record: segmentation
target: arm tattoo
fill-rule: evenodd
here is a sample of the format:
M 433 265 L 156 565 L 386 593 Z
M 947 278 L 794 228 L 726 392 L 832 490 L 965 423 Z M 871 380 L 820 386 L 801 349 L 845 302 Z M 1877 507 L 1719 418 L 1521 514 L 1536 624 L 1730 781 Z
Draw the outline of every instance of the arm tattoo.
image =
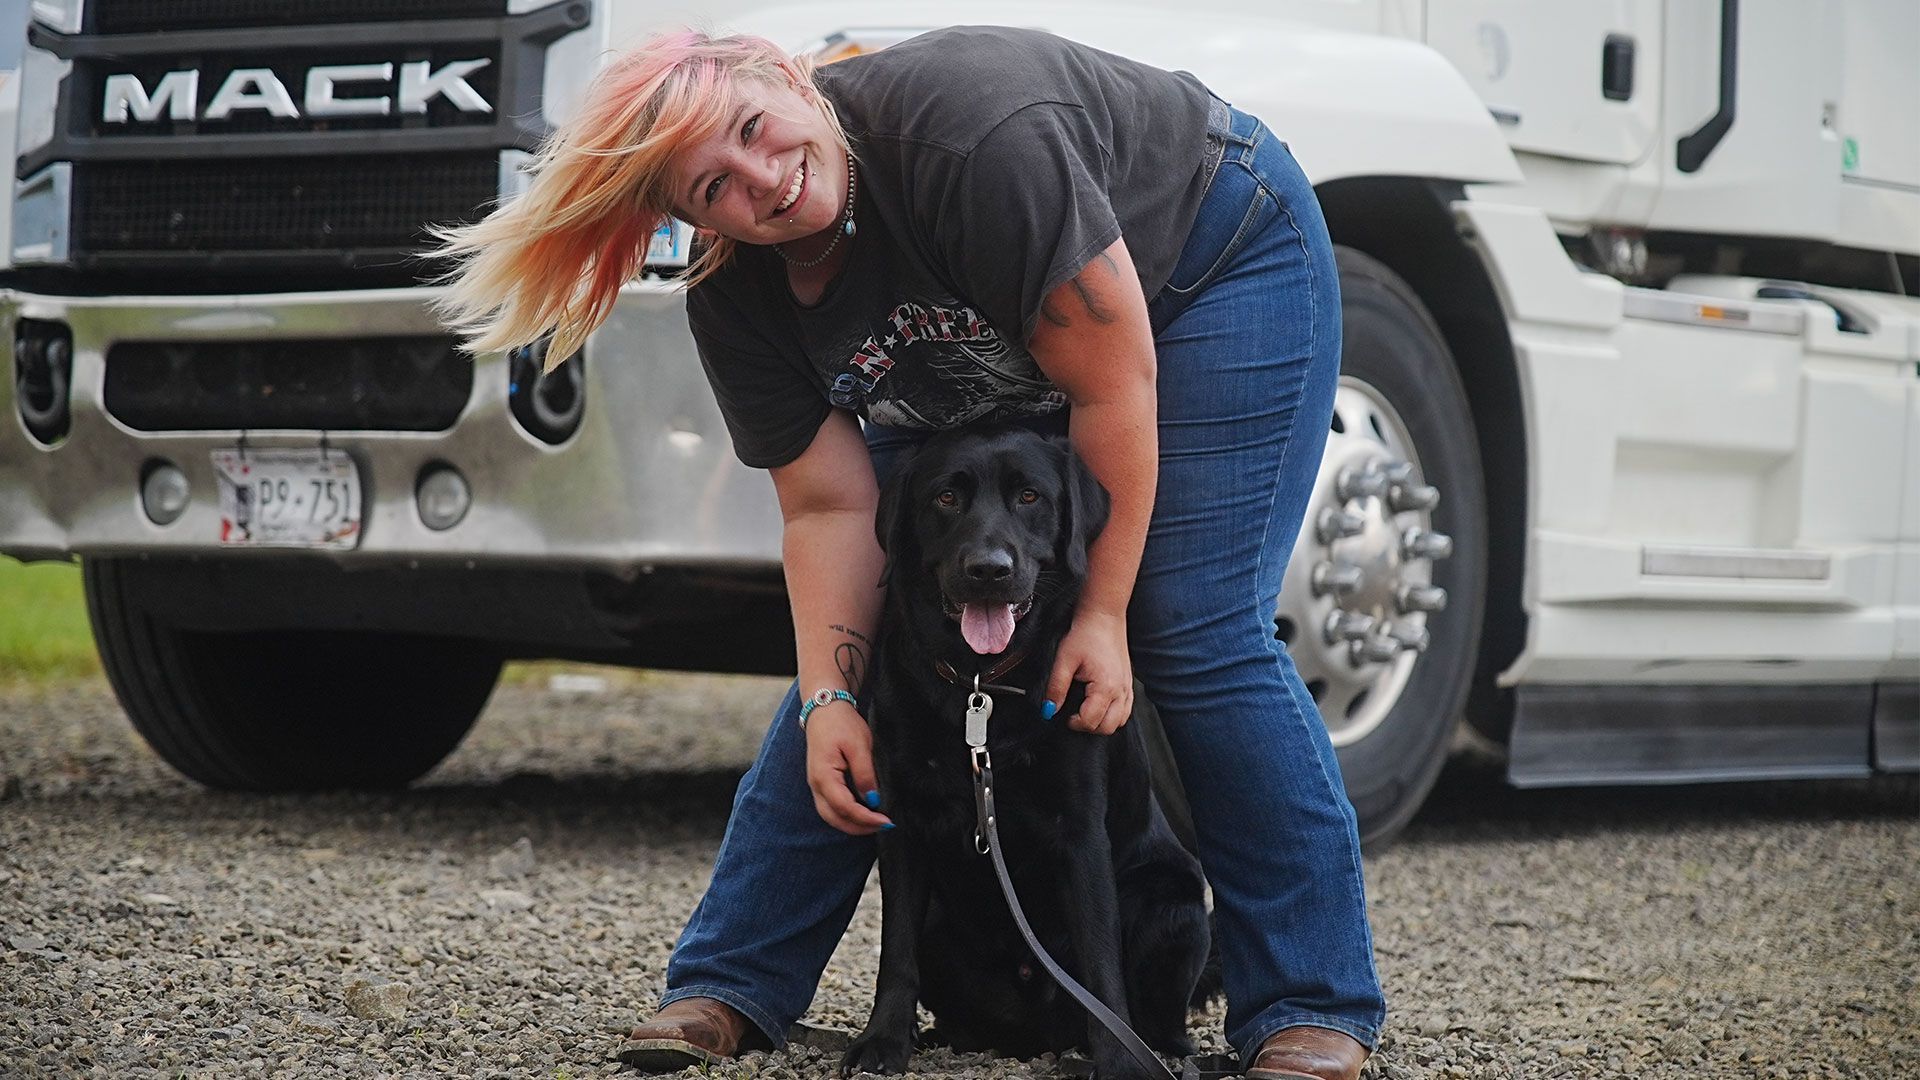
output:
M 1070 281 L 1088 315 L 1097 323 L 1104 325 L 1114 322 L 1117 316 L 1102 305 L 1099 295 L 1085 280 L 1086 270 Z M 1042 299 L 1040 314 L 1050 323 L 1059 327 L 1066 327 L 1072 324 L 1067 314 L 1055 306 L 1050 296 Z M 1115 260 L 1104 251 L 1096 257 L 1109 274 L 1118 277 L 1119 267 Z
M 866 655 L 860 646 L 850 643 L 843 643 L 835 648 L 835 663 L 843 677 L 849 690 L 857 696 L 861 692 L 867 664 Z
M 872 641 L 866 636 L 853 628 L 838 624 L 831 624 L 830 629 L 852 636 L 870 647 L 872 646 Z
M 1097 294 L 1080 278 L 1076 277 L 1071 282 L 1084 307 L 1095 322 L 1103 325 L 1111 323 L 1115 320 L 1114 314 L 1102 308 Z

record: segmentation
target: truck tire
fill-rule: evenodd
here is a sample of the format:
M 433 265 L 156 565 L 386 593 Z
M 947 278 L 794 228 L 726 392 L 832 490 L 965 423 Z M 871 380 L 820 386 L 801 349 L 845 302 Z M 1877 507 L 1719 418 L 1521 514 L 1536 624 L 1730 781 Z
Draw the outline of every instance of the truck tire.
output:
M 1355 249 L 1336 248 L 1344 318 L 1342 374 L 1326 451 L 1276 611 L 1276 636 L 1284 642 L 1328 726 L 1364 844 L 1383 843 L 1407 824 L 1430 790 L 1446 758 L 1474 671 L 1484 606 L 1486 543 L 1484 482 L 1468 399 L 1447 344 L 1415 292 L 1387 266 Z
M 358 631 L 285 630 L 214 633 L 182 629 L 141 587 L 143 577 L 165 573 L 166 568 L 113 557 L 83 559 L 84 584 L 93 631 L 107 677 L 136 729 L 164 760 L 194 780 L 219 789 L 272 791 L 397 788 L 424 774 L 453 750 L 478 717 L 497 680 L 503 659 L 484 644 L 452 639 Z

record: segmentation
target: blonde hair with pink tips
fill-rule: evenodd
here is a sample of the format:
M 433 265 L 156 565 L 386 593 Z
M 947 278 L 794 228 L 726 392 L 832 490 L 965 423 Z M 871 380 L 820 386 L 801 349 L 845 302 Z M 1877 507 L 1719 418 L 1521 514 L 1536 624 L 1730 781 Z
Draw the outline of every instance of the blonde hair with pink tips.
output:
M 848 141 L 830 103 L 813 87 L 811 57 L 789 57 L 770 40 L 748 36 L 715 37 L 692 29 L 661 34 L 617 56 L 594 78 L 577 113 L 547 139 L 532 163 L 529 188 L 475 224 L 433 230 L 441 244 L 429 256 L 452 259 L 456 266 L 437 280 L 449 288 L 433 305 L 447 326 L 464 336 L 466 351 L 475 355 L 529 344 L 551 332 L 548 371 L 572 355 L 609 315 L 620 288 L 639 273 L 652 236 L 673 207 L 671 165 L 679 151 L 711 136 L 736 113 L 740 78 L 796 87 L 823 115 L 843 146 Z M 694 284 L 724 266 L 736 246 L 728 237 L 709 236 L 711 241 L 688 268 L 685 283 Z

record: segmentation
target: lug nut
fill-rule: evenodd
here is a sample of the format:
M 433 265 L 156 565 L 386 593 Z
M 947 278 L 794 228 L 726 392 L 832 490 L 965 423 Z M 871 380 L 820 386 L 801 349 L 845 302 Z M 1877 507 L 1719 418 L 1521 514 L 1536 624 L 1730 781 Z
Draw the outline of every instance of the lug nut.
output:
M 1362 613 L 1337 610 L 1328 616 L 1324 629 L 1324 637 L 1329 646 L 1343 640 L 1353 641 L 1365 638 L 1370 634 L 1376 621 L 1373 616 Z
M 1350 642 L 1350 657 L 1355 666 L 1365 662 L 1382 663 L 1393 660 L 1403 648 L 1395 638 L 1375 635 Z
M 1314 595 L 1324 595 L 1330 592 L 1343 596 L 1350 594 L 1359 588 L 1363 580 L 1363 570 L 1354 564 L 1326 562 L 1322 561 L 1313 568 L 1311 579 Z
M 1388 491 L 1387 502 L 1393 512 L 1414 511 L 1430 511 L 1439 502 L 1440 492 L 1436 487 L 1423 485 L 1394 485 Z
M 1402 461 L 1383 467 L 1382 472 L 1388 482 L 1389 486 L 1406 486 L 1412 483 L 1414 468 L 1411 463 Z
M 1403 613 L 1422 612 L 1437 612 L 1444 609 L 1448 598 L 1445 589 L 1429 585 L 1402 585 L 1396 591 L 1395 596 L 1398 609 Z
M 1378 497 L 1389 488 L 1386 474 L 1373 467 L 1358 469 L 1350 467 L 1341 471 L 1336 482 L 1336 493 L 1343 502 L 1357 498 Z
M 1424 652 L 1430 644 L 1430 634 L 1424 627 L 1407 624 L 1393 624 L 1384 629 L 1384 636 L 1395 643 L 1398 648 L 1420 652 Z
M 1403 534 L 1401 547 L 1403 556 L 1410 558 L 1443 559 L 1452 555 L 1453 543 L 1450 536 L 1414 526 Z
M 1365 530 L 1365 519 L 1360 513 L 1332 507 L 1322 509 L 1317 519 L 1316 534 L 1322 543 L 1330 544 L 1336 540 L 1356 535 Z

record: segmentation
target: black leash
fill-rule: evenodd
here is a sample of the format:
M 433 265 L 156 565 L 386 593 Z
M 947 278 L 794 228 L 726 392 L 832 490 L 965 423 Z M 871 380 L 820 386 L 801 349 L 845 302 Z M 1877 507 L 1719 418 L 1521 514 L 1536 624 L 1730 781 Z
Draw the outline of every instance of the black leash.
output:
M 966 739 L 971 755 L 977 816 L 976 850 L 990 856 L 1002 891 L 1017 926 L 1028 945 L 1055 981 L 1107 1028 L 1150 1075 L 1174 1080 L 1174 1074 L 1129 1026 L 1057 964 L 1037 940 L 1020 905 L 1006 867 L 998 834 L 993 791 L 991 757 L 986 745 L 987 722 L 993 710 L 992 698 L 979 689 L 980 679 L 976 675 L 966 710 Z

